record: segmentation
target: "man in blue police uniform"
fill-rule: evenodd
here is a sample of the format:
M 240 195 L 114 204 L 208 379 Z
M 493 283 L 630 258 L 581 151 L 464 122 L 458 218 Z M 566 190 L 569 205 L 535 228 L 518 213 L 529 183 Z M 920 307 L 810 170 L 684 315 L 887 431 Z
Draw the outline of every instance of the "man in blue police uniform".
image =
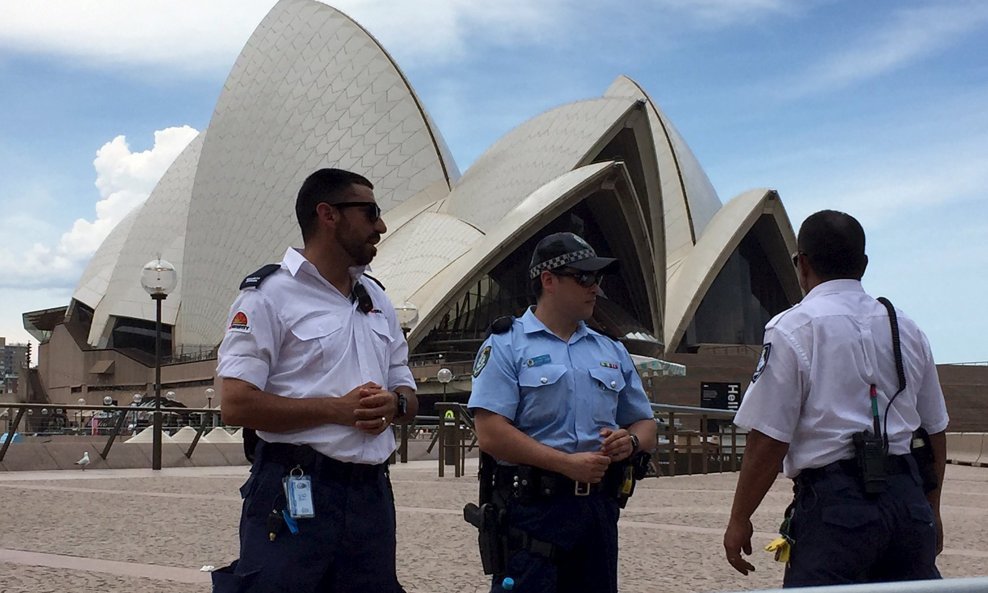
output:
M 649 402 L 627 350 L 619 343 L 588 328 L 584 321 L 592 317 L 602 275 L 616 266 L 616 259 L 598 257 L 589 244 L 573 233 L 556 233 L 539 241 L 528 272 L 538 304 L 505 327 L 496 327 L 477 355 L 470 406 L 475 415 L 476 432 L 481 450 L 499 460 L 494 479 L 496 501 L 506 512 L 506 522 L 513 534 L 524 533 L 526 537 L 511 537 L 504 572 L 494 574 L 492 591 L 504 591 L 505 579 L 512 579 L 514 592 L 542 592 L 617 591 L 617 526 L 621 485 L 625 482 L 624 462 L 638 450 L 655 448 L 656 428 Z M 523 543 L 542 543 L 541 548 Z
M 780 470 L 795 481 L 795 497 L 781 529 L 789 554 L 784 580 L 785 587 L 939 578 L 934 559 L 942 548 L 939 495 L 945 463 L 946 408 L 928 341 L 916 324 L 890 305 L 866 295 L 860 281 L 867 264 L 864 231 L 856 219 L 842 212 L 822 211 L 807 217 L 798 234 L 798 251 L 793 258 L 805 296 L 801 303 L 773 318 L 766 327 L 764 351 L 734 422 L 750 430 L 731 515 L 724 537 L 727 561 L 743 575 L 755 569 L 741 554 L 751 554 L 752 516 Z M 926 431 L 913 438 L 917 428 Z
M 240 529 L 240 559 L 230 567 L 213 573 L 214 592 L 402 591 L 396 576 L 395 510 L 386 462 L 396 447 L 390 424 L 409 421 L 417 411 L 413 377 L 407 365 L 408 348 L 393 308 L 382 287 L 364 273 L 386 228 L 368 179 L 339 169 L 322 169 L 307 177 L 299 192 L 295 209 L 305 248 L 288 249 L 280 265 L 270 265 L 247 277 L 229 315 L 227 333 L 220 347 L 217 374 L 222 380 L 222 413 L 226 423 L 256 429 L 259 438 L 250 477 L 241 490 L 244 500 Z

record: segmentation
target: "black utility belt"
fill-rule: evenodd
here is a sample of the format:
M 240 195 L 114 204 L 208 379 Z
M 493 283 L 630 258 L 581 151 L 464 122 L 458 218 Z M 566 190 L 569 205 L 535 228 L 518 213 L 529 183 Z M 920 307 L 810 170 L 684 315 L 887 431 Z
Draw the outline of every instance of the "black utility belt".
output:
M 797 480 L 806 481 L 816 481 L 829 474 L 838 473 L 855 477 L 861 477 L 861 469 L 856 459 L 843 459 L 821 467 L 804 469 L 797 475 Z M 908 455 L 887 455 L 885 459 L 886 475 L 911 473 L 911 467 L 907 459 Z
M 507 497 L 527 499 L 549 498 L 567 496 L 581 497 L 599 493 L 610 496 L 618 497 L 623 472 L 618 470 L 622 467 L 618 464 L 610 466 L 601 483 L 577 482 L 561 474 L 532 466 L 523 465 L 513 466 L 498 466 L 495 471 L 494 486 L 498 492 Z
M 345 462 L 334 459 L 320 453 L 308 445 L 298 445 L 286 443 L 270 443 L 262 440 L 258 449 L 258 455 L 256 463 L 273 463 L 283 466 L 289 471 L 297 466 L 315 479 L 331 479 L 351 481 L 374 480 L 387 471 L 387 464 L 366 464 Z

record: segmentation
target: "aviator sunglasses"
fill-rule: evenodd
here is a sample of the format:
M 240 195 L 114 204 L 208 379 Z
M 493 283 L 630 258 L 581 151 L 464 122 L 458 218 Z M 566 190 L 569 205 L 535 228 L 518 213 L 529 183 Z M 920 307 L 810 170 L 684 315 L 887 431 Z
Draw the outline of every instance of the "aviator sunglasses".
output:
M 558 276 L 570 277 L 574 279 L 579 286 L 586 288 L 600 284 L 604 276 L 603 272 L 599 271 L 588 272 L 588 271 L 564 271 L 552 271 L 552 273 Z
M 352 201 L 350 202 L 342 202 L 328 204 L 334 207 L 340 209 L 348 208 L 352 207 L 357 208 L 362 208 L 370 223 L 375 223 L 380 218 L 381 212 L 380 206 L 375 202 L 362 202 Z

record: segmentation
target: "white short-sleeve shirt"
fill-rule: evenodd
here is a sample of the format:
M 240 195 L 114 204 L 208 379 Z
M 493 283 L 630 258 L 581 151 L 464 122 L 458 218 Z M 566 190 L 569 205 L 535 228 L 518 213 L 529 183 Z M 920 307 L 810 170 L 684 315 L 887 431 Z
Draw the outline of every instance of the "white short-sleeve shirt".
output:
M 872 383 L 877 387 L 880 422 L 884 430 L 886 419 L 890 454 L 908 454 L 912 431 L 921 426 L 932 434 L 945 430 L 949 419 L 928 340 L 915 323 L 896 308 L 907 387 L 887 406 L 898 388 L 888 313 L 884 306 L 866 293 L 859 281 L 843 279 L 822 283 L 809 292 L 802 302 L 772 319 L 766 326 L 763 354 L 734 421 L 738 425 L 790 444 L 782 469 L 787 477 L 795 477 L 803 469 L 823 466 L 835 461 L 853 457 L 852 434 L 873 428 L 870 393 Z
M 219 350 L 217 376 L 246 381 L 267 392 L 290 398 L 340 397 L 360 385 L 372 381 L 391 391 L 400 386 L 415 389 L 414 379 L 408 365 L 408 347 L 391 302 L 375 281 L 362 277 L 364 268 L 351 268 L 351 275 L 365 287 L 374 304 L 373 310 L 366 314 L 320 275 L 313 264 L 294 248 L 287 251 L 279 269 L 264 280 L 258 288 L 242 290 L 230 309 L 225 336 Z M 353 427 L 329 424 L 286 433 L 257 432 L 264 441 L 310 445 L 319 452 L 340 461 L 373 464 L 385 462 L 395 448 L 393 433 L 389 430 L 373 437 Z

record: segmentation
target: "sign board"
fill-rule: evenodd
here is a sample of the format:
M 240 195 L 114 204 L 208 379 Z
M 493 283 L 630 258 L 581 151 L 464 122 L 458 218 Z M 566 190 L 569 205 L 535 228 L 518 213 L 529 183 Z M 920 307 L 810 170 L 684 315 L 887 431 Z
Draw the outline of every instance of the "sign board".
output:
M 721 382 L 702 382 L 701 387 L 701 408 L 737 411 L 743 395 L 741 391 L 741 384 L 736 382 L 725 383 Z M 729 424 L 725 421 L 710 419 L 708 423 L 708 431 L 713 432 L 719 430 L 720 424 Z

